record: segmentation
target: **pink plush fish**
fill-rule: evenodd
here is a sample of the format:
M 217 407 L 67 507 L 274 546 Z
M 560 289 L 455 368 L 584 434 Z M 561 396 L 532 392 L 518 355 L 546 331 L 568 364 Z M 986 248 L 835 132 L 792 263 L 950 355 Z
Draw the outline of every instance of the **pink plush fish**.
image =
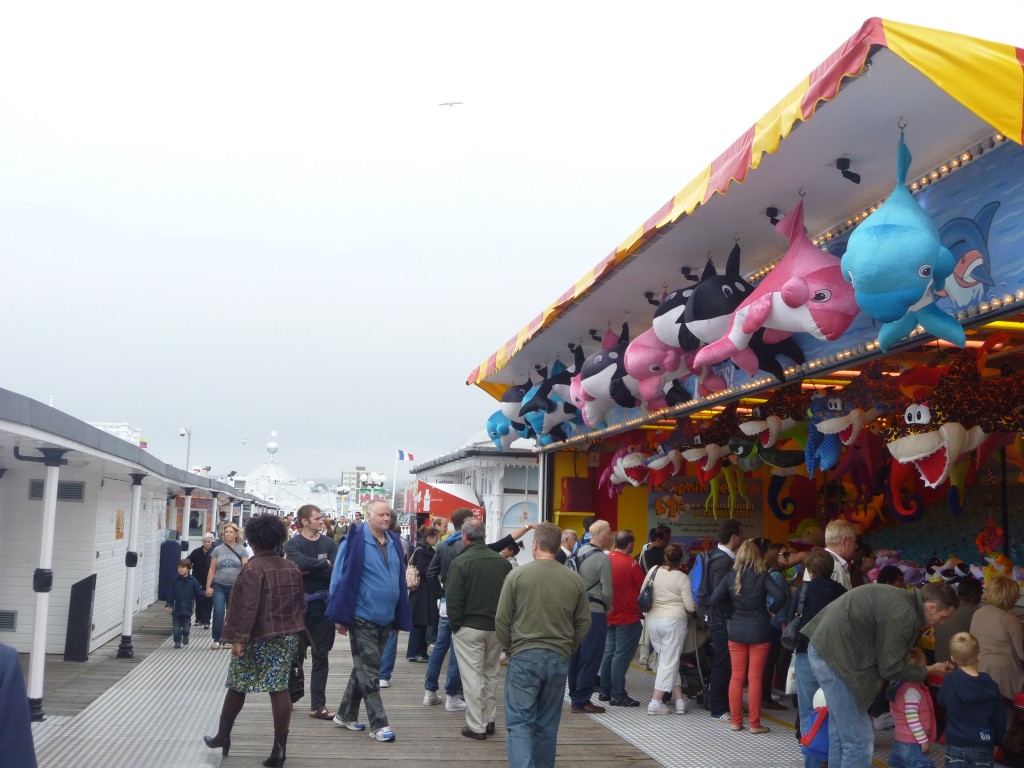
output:
M 859 313 L 852 287 L 844 280 L 838 259 L 814 246 L 803 231 L 803 201 L 775 227 L 778 231 L 788 237 L 790 244 L 786 254 L 736 310 L 726 335 L 698 351 L 694 360 L 694 367 L 709 366 L 732 358 L 736 365 L 752 377 L 759 368 L 757 356 L 749 347 L 751 338 L 758 329 L 765 328 L 764 341 L 771 345 L 795 333 L 806 332 L 819 339 L 833 341 L 844 333 Z

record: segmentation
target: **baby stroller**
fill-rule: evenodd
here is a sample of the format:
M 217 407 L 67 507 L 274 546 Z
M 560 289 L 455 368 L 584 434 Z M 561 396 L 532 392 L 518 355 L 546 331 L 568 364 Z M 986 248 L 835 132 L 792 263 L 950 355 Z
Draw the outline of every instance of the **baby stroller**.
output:
M 687 697 L 708 709 L 708 700 L 709 673 L 712 663 L 712 652 L 709 633 L 702 614 L 699 610 L 695 616 L 691 615 L 681 657 L 679 661 L 680 667 L 681 686 Z

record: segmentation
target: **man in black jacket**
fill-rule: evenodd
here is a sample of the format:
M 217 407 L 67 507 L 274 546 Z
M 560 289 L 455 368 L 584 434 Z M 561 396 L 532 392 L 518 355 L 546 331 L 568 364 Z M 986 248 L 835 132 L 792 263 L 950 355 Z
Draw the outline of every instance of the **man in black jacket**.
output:
M 709 682 L 709 707 L 712 717 L 719 719 L 730 719 L 728 700 L 728 690 L 731 674 L 731 663 L 728 643 L 726 617 L 721 611 L 706 604 L 701 604 L 712 645 L 713 659 Z M 743 540 L 742 529 L 738 520 L 730 518 L 723 521 L 719 530 L 719 545 L 709 552 L 702 578 L 707 584 L 701 583 L 700 592 L 710 597 L 718 583 L 733 566 L 735 554 Z
M 322 522 L 322 511 L 314 505 L 304 505 L 296 512 L 300 530 L 287 541 L 285 548 L 286 557 L 297 565 L 302 574 L 306 603 L 306 626 L 313 643 L 310 682 L 311 709 L 310 717 L 330 721 L 334 719 L 335 713 L 327 709 L 325 692 L 329 668 L 328 656 L 334 644 L 335 630 L 334 622 L 325 617 L 333 566 L 336 559 L 338 546 L 331 538 L 321 534 Z M 307 642 L 300 639 L 300 653 L 304 659 Z
M 192 575 L 201 585 L 205 586 L 207 582 L 210 562 L 209 556 L 214 544 L 214 535 L 211 531 L 203 535 L 201 546 L 196 548 L 189 554 L 188 558 L 192 564 Z M 207 597 L 205 592 L 201 595 L 197 595 L 195 599 L 195 625 L 208 629 L 210 625 L 212 612 L 212 598 Z

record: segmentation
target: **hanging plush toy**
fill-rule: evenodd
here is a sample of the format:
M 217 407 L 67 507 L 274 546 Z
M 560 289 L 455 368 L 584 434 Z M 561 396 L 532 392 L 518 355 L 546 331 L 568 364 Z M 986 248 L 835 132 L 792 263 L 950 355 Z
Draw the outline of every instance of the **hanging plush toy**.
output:
M 882 359 L 867 364 L 854 380 L 830 397 L 828 402 L 829 412 L 817 425 L 818 432 L 828 435 L 837 434 L 844 447 L 856 443 L 863 427 L 882 415 L 895 411 L 900 401 L 900 396 L 897 377 L 884 375 Z
M 740 249 L 738 244 L 733 247 L 727 261 L 725 272 L 719 276 L 713 263 L 709 260 L 699 283 L 692 290 L 686 304 L 684 319 L 687 330 L 703 344 L 710 344 L 717 341 L 727 334 L 735 311 L 755 290 L 740 274 Z M 756 355 L 758 368 L 780 380 L 784 379 L 782 366 L 778 358 L 783 355 L 799 365 L 804 362 L 803 353 L 793 339 L 784 339 L 770 346 L 764 340 L 765 329 L 761 329 L 754 333 L 749 342 L 750 350 Z M 725 388 L 725 383 L 720 377 L 707 374 L 707 368 L 701 368 L 703 374 L 698 383 L 697 394 L 702 395 Z
M 488 419 L 486 429 L 489 437 L 500 451 L 507 451 L 515 440 L 521 437 L 527 437 L 531 434 L 526 424 L 522 422 L 512 422 L 504 415 L 503 410 L 495 411 Z
M 614 454 L 608 466 L 601 475 L 599 479 L 599 487 L 606 487 L 609 497 L 613 498 L 621 493 L 623 484 L 628 483 L 635 487 L 643 483 L 648 474 L 648 469 L 644 463 L 644 454 L 640 452 L 641 445 L 623 445 Z
M 735 431 L 737 424 L 736 413 L 738 402 L 733 401 L 721 412 L 706 422 L 703 428 L 692 438 L 691 445 L 683 451 L 683 456 L 687 461 L 697 463 L 697 478 L 702 482 L 708 482 L 717 476 L 722 467 L 721 460 L 729 454 L 728 442 L 730 437 Z
M 617 337 L 611 330 L 606 331 L 601 350 L 585 360 L 580 371 L 571 384 L 572 403 L 583 411 L 583 420 L 588 427 L 595 428 L 602 422 L 607 411 L 616 405 L 626 408 L 636 407 L 640 403 L 637 399 L 639 389 L 637 380 L 627 374 L 624 364 L 624 353 L 629 344 L 629 330 L 627 324 L 623 324 L 621 332 Z
M 771 448 L 784 436 L 802 429 L 802 435 L 797 441 L 805 445 L 806 435 L 805 414 L 810 401 L 811 393 L 802 389 L 799 382 L 776 389 L 766 402 L 754 406 L 751 416 L 739 425 L 740 431 L 747 436 L 759 438 L 760 448 Z
M 974 350 L 966 349 L 959 353 L 946 375 L 941 378 L 924 401 L 908 405 L 902 419 L 898 419 L 884 434 L 891 454 L 900 464 L 914 464 L 925 485 L 934 489 L 946 479 L 953 464 L 961 455 L 980 447 L 989 436 L 999 433 L 1014 433 L 1024 429 L 1024 416 L 1016 412 L 1024 403 L 1024 373 L 983 379 L 978 369 L 978 357 Z
M 853 286 L 858 306 L 868 315 L 883 323 L 878 336 L 880 348 L 885 351 L 920 325 L 930 334 L 961 347 L 965 345 L 965 334 L 960 322 L 935 306 L 936 292 L 941 291 L 956 266 L 956 258 L 943 244 L 935 224 L 910 193 L 905 184 L 911 161 L 911 155 L 904 142 L 901 130 L 897 161 L 897 184 L 888 199 L 852 233 L 841 261 L 843 275 Z
M 760 367 L 757 356 L 750 348 L 750 340 L 758 329 L 765 329 L 763 341 L 771 346 L 795 333 L 806 332 L 817 338 L 832 341 L 840 337 L 852 323 L 858 312 L 852 289 L 843 279 L 839 263 L 834 256 L 821 251 L 808 239 L 803 226 L 803 201 L 775 227 L 789 238 L 790 246 L 783 258 L 755 288 L 753 294 L 743 301 L 734 313 L 727 335 L 698 351 L 693 364 L 698 367 L 714 365 L 731 357 L 738 367 L 752 377 Z
M 558 426 L 575 419 L 582 425 L 582 419 L 579 415 L 579 409 L 569 400 L 570 394 L 571 370 L 560 361 L 556 361 L 552 368 L 552 373 L 539 384 L 526 392 L 524 396 L 524 402 L 519 412 L 520 418 L 526 422 L 538 436 L 549 434 Z M 582 352 L 578 355 L 582 364 Z
M 624 362 L 626 373 L 637 381 L 639 395 L 647 405 L 649 411 L 659 410 L 668 406 L 664 393 L 665 385 L 677 377 L 688 376 L 690 372 L 687 363 L 687 356 L 692 362 L 692 353 L 685 354 L 682 349 L 666 344 L 659 339 L 655 329 L 651 328 L 644 332 L 629 344 L 625 351 Z
M 838 435 L 821 433 L 818 429 L 818 425 L 829 413 L 829 404 L 830 391 L 823 391 L 815 394 L 810 400 L 807 412 L 808 434 L 805 450 L 805 461 L 809 475 L 813 476 L 816 470 L 820 469 L 826 473 L 838 464 L 841 451 L 841 442 Z

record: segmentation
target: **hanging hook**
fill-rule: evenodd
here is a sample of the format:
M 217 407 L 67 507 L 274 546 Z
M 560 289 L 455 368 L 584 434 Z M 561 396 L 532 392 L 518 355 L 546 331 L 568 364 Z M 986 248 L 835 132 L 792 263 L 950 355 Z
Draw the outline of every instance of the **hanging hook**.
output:
M 713 250 L 709 249 L 706 254 L 706 258 L 708 261 L 712 261 L 712 251 Z
M 738 230 L 734 235 L 734 243 L 738 243 L 740 240 L 740 234 Z
M 802 198 L 806 196 L 806 192 L 804 186 L 801 185 L 798 190 L 798 195 Z
M 897 127 L 902 131 L 907 127 L 907 123 L 902 114 L 897 122 Z

